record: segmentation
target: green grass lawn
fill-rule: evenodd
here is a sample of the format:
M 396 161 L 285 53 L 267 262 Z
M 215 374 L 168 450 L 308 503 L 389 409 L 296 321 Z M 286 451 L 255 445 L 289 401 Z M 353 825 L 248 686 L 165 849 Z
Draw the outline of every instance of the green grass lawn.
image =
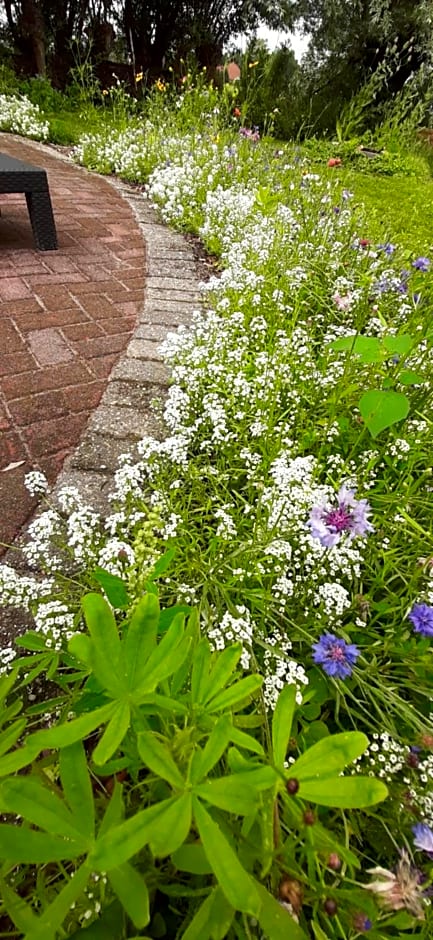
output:
M 367 175 L 348 170 L 340 175 L 344 185 L 354 193 L 356 200 L 363 203 L 367 210 L 369 222 L 366 236 L 381 241 L 388 239 L 405 247 L 410 251 L 420 255 L 426 253 L 429 249 L 433 250 L 433 179 L 425 176 L 421 178 L 400 176 L 384 177 Z

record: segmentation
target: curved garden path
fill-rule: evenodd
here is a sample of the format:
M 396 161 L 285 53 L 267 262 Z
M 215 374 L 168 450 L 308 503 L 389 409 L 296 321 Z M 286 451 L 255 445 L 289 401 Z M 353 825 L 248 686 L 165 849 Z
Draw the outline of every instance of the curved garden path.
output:
M 194 253 L 184 239 L 160 223 L 142 195 L 132 188 L 85 171 L 57 152 L 42 145 L 7 134 L 0 134 L 0 150 L 47 169 L 60 250 L 40 253 L 34 247 L 24 195 L 0 196 L 0 542 L 10 544 L 31 517 L 36 505 L 23 486 L 23 477 L 31 469 L 43 469 L 50 481 L 73 482 L 98 509 L 102 506 L 118 456 L 144 434 L 159 431 L 149 403 L 164 391 L 168 375 L 157 350 L 168 329 L 189 321 L 198 299 L 198 274 Z

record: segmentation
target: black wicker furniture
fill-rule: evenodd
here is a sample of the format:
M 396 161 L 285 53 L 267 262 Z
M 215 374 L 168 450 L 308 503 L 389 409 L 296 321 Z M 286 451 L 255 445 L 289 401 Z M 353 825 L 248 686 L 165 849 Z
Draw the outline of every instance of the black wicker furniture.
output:
M 41 251 L 58 249 L 57 238 L 46 171 L 36 166 L 14 158 L 0 152 L 0 193 L 24 193 L 26 198 L 27 206 L 36 246 Z

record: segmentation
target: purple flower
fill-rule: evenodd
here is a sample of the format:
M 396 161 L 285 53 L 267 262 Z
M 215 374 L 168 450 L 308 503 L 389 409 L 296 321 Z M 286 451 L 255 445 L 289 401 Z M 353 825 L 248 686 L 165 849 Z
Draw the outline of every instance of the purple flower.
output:
M 368 520 L 368 516 L 371 510 L 367 499 L 355 500 L 354 492 L 343 485 L 337 495 L 337 506 L 315 506 L 311 511 L 309 522 L 312 536 L 319 539 L 322 545 L 328 548 L 335 546 L 345 534 L 350 541 L 357 536 L 363 537 L 367 532 L 373 532 L 374 528 Z
M 415 633 L 419 633 L 423 636 L 433 638 L 433 607 L 424 603 L 415 603 L 407 617 L 413 625 Z
M 421 256 L 411 263 L 413 267 L 422 272 L 427 272 L 431 264 L 430 260 L 425 257 Z
M 352 672 L 352 668 L 356 661 L 359 655 L 359 651 L 355 644 L 348 644 L 343 640 L 332 634 L 328 633 L 320 637 L 318 643 L 313 644 L 313 659 L 315 663 L 321 665 L 326 674 L 334 678 L 344 679 L 350 676 Z
M 427 824 L 419 823 L 412 827 L 412 831 L 415 837 L 414 842 L 415 847 L 425 852 L 433 859 L 433 831 Z
M 390 257 L 394 252 L 396 248 L 397 247 L 393 244 L 389 242 L 381 244 L 377 245 L 378 250 L 383 250 L 388 257 Z
M 373 924 L 370 918 L 368 918 L 364 913 L 359 913 L 354 916 L 353 921 L 353 927 L 357 930 L 361 932 L 367 932 L 372 928 Z

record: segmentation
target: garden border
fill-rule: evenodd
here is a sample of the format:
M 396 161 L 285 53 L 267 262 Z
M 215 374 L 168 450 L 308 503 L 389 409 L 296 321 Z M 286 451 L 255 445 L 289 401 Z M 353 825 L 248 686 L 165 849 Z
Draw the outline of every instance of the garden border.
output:
M 109 508 L 108 498 L 120 454 L 127 452 L 134 453 L 135 446 L 144 435 L 150 434 L 161 439 L 165 436 L 163 424 L 151 405 L 155 399 L 163 403 L 171 376 L 159 352 L 159 347 L 169 331 L 191 323 L 193 311 L 201 307 L 199 264 L 192 246 L 186 241 L 185 236 L 172 230 L 160 220 L 141 189 L 113 177 L 104 177 L 130 205 L 138 223 L 146 249 L 145 290 L 143 306 L 130 341 L 111 371 L 100 403 L 91 415 L 74 453 L 68 457 L 49 495 L 54 504 L 60 488 L 67 486 L 76 486 L 84 502 L 103 515 Z M 19 549 L 30 524 L 43 508 L 40 504 L 2 559 L 2 564 L 10 564 L 23 573 L 28 573 L 29 569 Z M 0 613 L 0 628 L 11 637 L 22 632 L 23 625 L 17 611 L 2 609 Z M 50 150 L 58 159 L 70 163 L 70 157 L 51 146 Z M 26 142 L 39 151 L 47 149 L 45 145 L 26 138 Z M 77 165 L 77 169 L 88 175 L 100 176 L 84 168 Z

